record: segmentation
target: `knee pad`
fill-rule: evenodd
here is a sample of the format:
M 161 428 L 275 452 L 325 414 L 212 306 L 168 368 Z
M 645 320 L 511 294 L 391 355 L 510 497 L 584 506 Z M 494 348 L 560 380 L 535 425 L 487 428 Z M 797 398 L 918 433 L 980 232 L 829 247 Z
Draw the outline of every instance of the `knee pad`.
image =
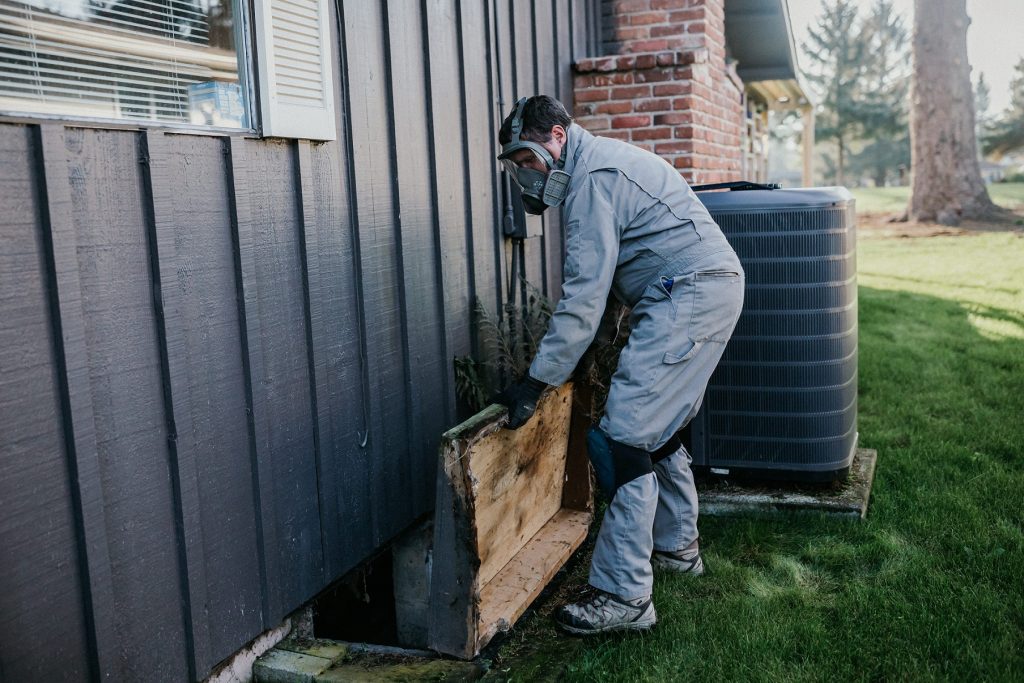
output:
M 610 499 L 614 496 L 619 487 L 654 471 L 651 454 L 645 450 L 627 445 L 608 438 L 600 429 L 595 427 L 590 429 L 587 436 L 588 454 L 594 467 L 599 489 Z

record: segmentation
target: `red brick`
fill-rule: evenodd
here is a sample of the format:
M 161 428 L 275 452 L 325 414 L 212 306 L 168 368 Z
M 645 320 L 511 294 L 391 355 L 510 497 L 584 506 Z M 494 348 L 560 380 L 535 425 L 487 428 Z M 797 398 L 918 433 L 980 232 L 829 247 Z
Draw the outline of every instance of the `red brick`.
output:
M 593 76 L 594 86 L 626 85 L 634 83 L 634 72 L 616 72 L 604 74 L 598 74 Z
M 656 112 L 667 111 L 671 109 L 671 99 L 665 98 L 655 99 L 643 99 L 635 101 L 633 105 L 636 112 Z
M 634 108 L 633 102 L 627 100 L 623 101 L 611 101 L 602 103 L 594 106 L 594 113 L 601 114 L 622 114 L 632 112 Z
M 659 38 L 671 36 L 676 36 L 683 32 L 683 27 L 679 24 L 669 24 L 665 25 L 661 25 L 651 26 L 649 30 L 649 38 Z
M 656 55 L 652 54 L 640 54 L 635 56 L 635 69 L 651 69 L 656 66 Z
M 706 14 L 705 10 L 702 8 L 693 8 L 685 10 L 669 12 L 669 22 L 675 24 L 679 24 L 704 18 Z
M 654 96 L 663 96 L 686 95 L 691 94 L 691 87 L 690 83 L 686 82 L 673 81 L 668 83 L 657 84 L 653 86 L 653 92 Z
M 673 9 L 680 9 L 688 7 L 693 4 L 693 0 L 650 0 L 650 7 L 652 10 Z
M 636 73 L 636 82 L 641 83 L 648 83 L 669 81 L 674 79 L 672 70 L 668 69 L 660 68 L 641 71 Z
M 666 12 L 652 12 L 639 12 L 630 14 L 628 18 L 630 25 L 638 25 L 661 24 L 665 23 L 669 21 L 669 14 Z
M 686 116 L 684 114 L 677 112 L 666 113 L 655 115 L 654 120 L 655 125 L 675 125 L 689 123 Z
M 686 97 L 680 97 L 673 99 L 673 104 L 672 108 L 675 110 L 687 110 L 691 109 L 693 105 L 693 101 L 692 97 L 688 96 Z
M 601 132 L 601 136 L 626 141 L 630 141 L 630 130 L 625 129 L 623 130 L 609 130 Z
M 651 29 L 647 26 L 638 26 L 634 27 L 626 26 L 615 26 L 613 33 L 615 40 L 622 41 L 627 41 L 645 39 L 650 37 Z
M 679 156 L 674 158 L 673 163 L 674 168 L 694 168 L 694 160 L 692 156 Z
M 654 127 L 650 128 L 636 129 L 632 131 L 632 138 L 635 140 L 670 140 L 672 129 L 667 127 Z
M 655 52 L 667 49 L 669 45 L 668 41 L 664 39 L 653 39 L 647 40 L 637 41 L 630 46 L 633 51 L 640 52 Z
M 687 125 L 685 126 L 679 126 L 674 129 L 673 134 L 675 138 L 683 140 L 694 139 L 696 129 L 691 125 Z
M 617 100 L 626 99 L 632 99 L 650 96 L 651 90 L 651 86 L 647 85 L 635 85 L 631 86 L 624 86 L 611 89 L 611 99 Z
M 686 24 L 686 32 L 693 34 L 706 34 L 706 28 L 707 24 L 703 21 L 691 21 Z
M 613 129 L 632 128 L 638 128 L 650 125 L 651 117 L 647 115 L 628 115 L 624 116 L 619 116 L 612 118 L 611 125 Z
M 586 89 L 584 90 L 577 90 L 575 93 L 575 98 L 576 102 L 591 102 L 607 100 L 609 97 L 609 89 Z
M 670 142 L 661 142 L 657 144 L 655 149 L 658 154 L 677 153 L 688 153 L 693 151 L 693 143 L 689 141 L 674 141 Z

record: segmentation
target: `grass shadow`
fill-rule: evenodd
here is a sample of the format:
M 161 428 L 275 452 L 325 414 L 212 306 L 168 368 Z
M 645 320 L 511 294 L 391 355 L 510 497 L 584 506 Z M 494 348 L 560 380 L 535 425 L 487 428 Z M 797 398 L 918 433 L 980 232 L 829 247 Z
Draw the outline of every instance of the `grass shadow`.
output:
M 878 469 L 867 520 L 859 522 L 803 514 L 701 519 L 701 532 L 710 575 L 698 580 L 659 576 L 654 589 L 660 624 L 649 634 L 580 640 L 560 635 L 549 622 L 552 609 L 586 581 L 586 558 L 576 564 L 495 654 L 489 679 L 502 681 L 831 680 L 981 678 L 985 680 L 1014 680 L 1024 667 L 1024 495 L 1024 338 L 981 330 L 977 317 L 1021 325 L 1023 311 L 908 292 L 860 287 L 860 430 L 863 446 L 879 449 Z

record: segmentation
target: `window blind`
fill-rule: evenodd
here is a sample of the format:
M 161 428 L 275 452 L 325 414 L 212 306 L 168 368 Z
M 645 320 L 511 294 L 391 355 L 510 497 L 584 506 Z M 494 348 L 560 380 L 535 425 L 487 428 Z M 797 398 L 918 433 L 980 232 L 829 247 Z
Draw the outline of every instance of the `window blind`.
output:
M 235 127 L 249 126 L 236 39 L 235 18 L 231 0 L 0 0 L 0 111 L 21 112 Z

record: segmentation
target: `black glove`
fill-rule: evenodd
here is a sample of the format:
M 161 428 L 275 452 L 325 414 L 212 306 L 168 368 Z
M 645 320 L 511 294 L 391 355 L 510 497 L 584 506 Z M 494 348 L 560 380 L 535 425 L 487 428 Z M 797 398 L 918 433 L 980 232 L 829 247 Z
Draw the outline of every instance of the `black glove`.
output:
M 517 429 L 527 422 L 533 415 L 537 407 L 538 400 L 543 392 L 549 385 L 528 375 L 524 380 L 507 388 L 497 396 L 496 401 L 509 408 L 509 418 L 505 428 L 513 430 Z

